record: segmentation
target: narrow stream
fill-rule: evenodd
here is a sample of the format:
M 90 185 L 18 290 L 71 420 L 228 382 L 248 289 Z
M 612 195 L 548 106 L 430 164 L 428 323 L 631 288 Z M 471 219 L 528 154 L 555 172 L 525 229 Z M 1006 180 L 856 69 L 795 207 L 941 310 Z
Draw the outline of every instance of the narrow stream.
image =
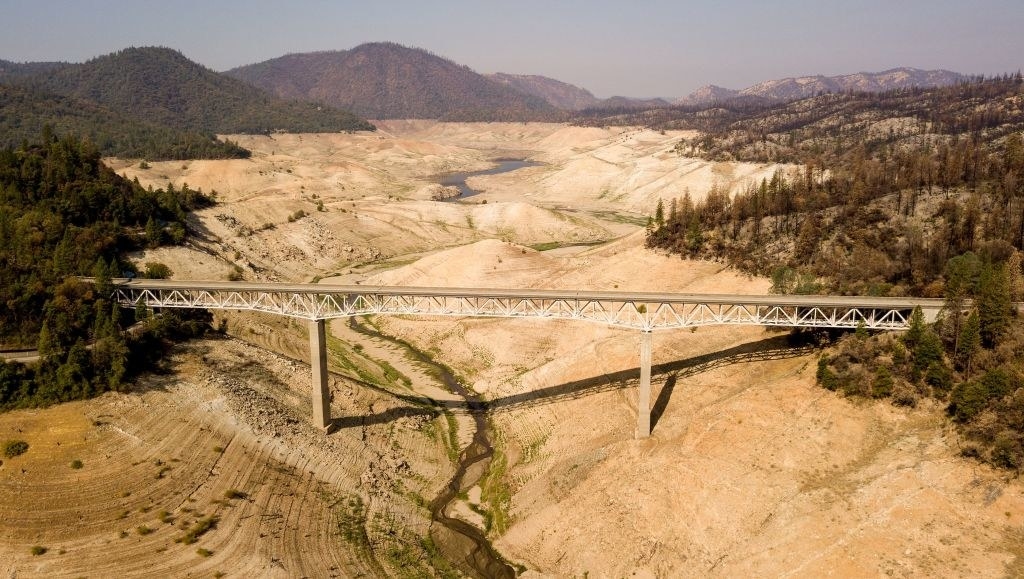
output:
M 471 172 L 451 173 L 441 178 L 440 184 L 444 186 L 455 186 L 459 191 L 459 195 L 445 200 L 447 201 L 458 201 L 479 193 L 480 192 L 469 187 L 466 183 L 467 178 L 475 176 L 494 175 L 513 171 L 527 167 L 539 166 L 543 163 L 521 159 L 498 159 L 494 161 L 499 165 L 490 169 Z
M 350 319 L 350 327 L 359 333 L 384 340 L 408 351 L 414 360 L 428 366 L 434 375 L 438 376 L 449 390 L 463 398 L 475 425 L 472 442 L 461 452 L 455 473 L 444 489 L 430 504 L 431 516 L 436 525 L 432 524 L 430 530 L 432 539 L 448 560 L 452 562 L 462 571 L 475 577 L 510 579 L 516 577 L 516 571 L 497 552 L 480 529 L 460 519 L 449 516 L 446 512 L 459 493 L 475 486 L 486 471 L 486 462 L 473 471 L 477 474 L 467 480 L 466 476 L 472 466 L 491 460 L 494 451 L 487 425 L 486 415 L 488 410 L 486 401 L 459 382 L 448 368 L 432 360 L 429 356 L 405 342 L 377 331 L 371 327 L 361 324 L 354 317 Z

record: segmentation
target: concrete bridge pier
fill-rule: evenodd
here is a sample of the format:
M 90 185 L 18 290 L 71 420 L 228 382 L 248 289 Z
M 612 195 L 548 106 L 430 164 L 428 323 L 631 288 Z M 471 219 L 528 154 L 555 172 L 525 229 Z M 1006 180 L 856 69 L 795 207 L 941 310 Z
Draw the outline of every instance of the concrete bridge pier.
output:
M 329 375 L 327 365 L 325 319 L 314 319 L 309 321 L 310 358 L 310 364 L 312 371 L 312 393 L 313 425 L 326 431 L 330 424 L 331 419 L 330 410 L 330 395 L 328 381 Z
M 641 439 L 649 437 L 651 432 L 651 416 L 650 403 L 651 381 L 652 343 L 652 332 L 644 329 L 641 333 L 640 346 L 640 375 L 639 392 L 637 408 L 638 418 L 636 438 Z

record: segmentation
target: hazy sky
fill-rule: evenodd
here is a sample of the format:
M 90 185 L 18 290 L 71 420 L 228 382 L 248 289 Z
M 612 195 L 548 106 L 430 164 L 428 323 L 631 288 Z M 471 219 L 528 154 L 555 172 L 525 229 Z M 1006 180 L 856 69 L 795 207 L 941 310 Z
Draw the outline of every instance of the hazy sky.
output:
M 706 83 L 739 89 L 762 80 L 819 73 L 829 75 L 900 67 L 943 68 L 966 73 L 1014 72 L 1024 66 L 1024 0 L 753 0 L 689 1 L 631 0 L 601 1 L 519 0 L 501 3 L 484 0 L 420 1 L 207 0 L 0 0 L 0 60 L 82 60 L 129 46 L 166 45 L 217 71 L 294 52 L 346 49 L 367 41 L 392 41 L 429 50 L 480 72 L 540 74 L 585 87 L 599 96 L 681 96 Z

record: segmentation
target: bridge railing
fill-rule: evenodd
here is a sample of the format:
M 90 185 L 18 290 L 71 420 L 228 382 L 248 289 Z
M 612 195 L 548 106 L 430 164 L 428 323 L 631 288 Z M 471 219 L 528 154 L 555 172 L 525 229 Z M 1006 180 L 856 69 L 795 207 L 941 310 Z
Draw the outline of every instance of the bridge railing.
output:
M 440 288 L 337 286 L 310 284 L 264 284 L 217 282 L 174 282 L 162 280 L 115 280 L 115 297 L 122 305 L 167 308 L 197 308 L 258 311 L 311 320 L 340 318 L 371 314 L 514 318 L 568 319 L 647 331 L 715 325 L 749 325 L 803 327 L 902 329 L 907 327 L 914 306 L 922 306 L 927 318 L 933 319 L 942 306 L 942 300 L 822 296 L 677 294 L 641 292 L 589 292 L 566 290 L 525 290 L 478 288 Z

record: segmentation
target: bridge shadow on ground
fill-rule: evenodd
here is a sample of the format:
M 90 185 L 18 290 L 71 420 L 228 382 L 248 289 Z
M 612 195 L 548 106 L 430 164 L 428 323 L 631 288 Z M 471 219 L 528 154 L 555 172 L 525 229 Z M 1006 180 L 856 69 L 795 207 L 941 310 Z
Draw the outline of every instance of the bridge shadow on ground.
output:
M 341 417 L 332 420 L 331 430 L 389 422 L 402 417 L 417 416 L 436 417 L 443 410 L 472 414 L 502 412 L 582 398 L 638 385 L 640 369 L 636 367 L 521 393 L 501 397 L 482 403 L 468 404 L 464 401 L 439 401 L 428 397 L 397 393 L 377 385 L 366 383 L 362 384 L 389 396 L 414 405 L 410 407 L 396 407 L 374 415 Z M 799 334 L 772 337 L 739 345 L 720 351 L 652 366 L 652 378 L 666 379 L 651 409 L 652 430 L 664 414 L 679 380 L 719 368 L 742 363 L 798 357 L 813 352 L 818 346 L 811 338 Z

